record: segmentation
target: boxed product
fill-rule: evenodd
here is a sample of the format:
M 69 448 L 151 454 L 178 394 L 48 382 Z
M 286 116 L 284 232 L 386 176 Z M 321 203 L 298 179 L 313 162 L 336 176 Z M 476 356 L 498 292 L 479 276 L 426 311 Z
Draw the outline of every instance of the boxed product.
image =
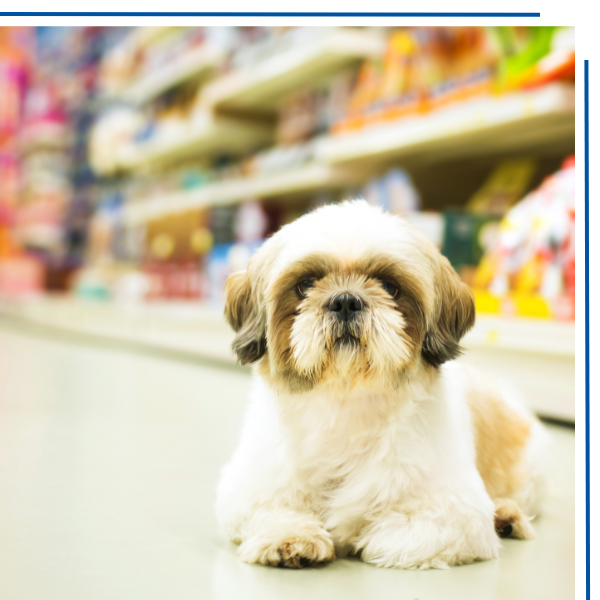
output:
M 419 192 L 415 187 L 408 173 L 402 169 L 394 168 L 387 172 L 384 176 L 373 179 L 367 183 L 363 193 L 364 197 L 369 204 L 380 207 L 384 210 L 399 215 L 405 216 L 419 210 L 421 205 Z

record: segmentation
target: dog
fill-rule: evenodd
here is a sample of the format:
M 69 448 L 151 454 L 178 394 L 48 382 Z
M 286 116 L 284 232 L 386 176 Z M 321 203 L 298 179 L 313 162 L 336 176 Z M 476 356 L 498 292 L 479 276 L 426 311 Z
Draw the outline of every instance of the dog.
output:
M 231 275 L 225 285 L 225 318 L 236 333 L 232 348 L 242 364 L 254 364 L 251 398 L 239 445 L 220 475 L 216 506 L 218 521 L 231 540 L 240 545 L 239 556 L 244 562 L 298 568 L 351 555 L 378 566 L 414 569 L 443 568 L 498 557 L 501 536 L 530 540 L 535 535 L 530 521 L 537 514 L 543 487 L 544 428 L 513 395 L 459 360 L 461 339 L 475 322 L 474 294 L 430 241 L 405 220 L 358 200 L 321 207 L 278 230 L 251 258 L 247 270 Z

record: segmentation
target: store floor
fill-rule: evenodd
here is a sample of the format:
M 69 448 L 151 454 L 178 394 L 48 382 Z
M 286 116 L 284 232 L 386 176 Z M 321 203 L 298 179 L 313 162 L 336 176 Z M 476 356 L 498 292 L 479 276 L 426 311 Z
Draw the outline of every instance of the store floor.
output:
M 233 450 L 241 422 L 249 380 L 247 373 L 126 351 L 81 341 L 55 338 L 0 323 L 0 600 L 29 600 L 276 599 L 397 598 L 409 600 L 566 599 L 574 598 L 574 431 L 552 426 L 555 457 L 549 499 L 544 516 L 535 523 L 539 539 L 530 542 L 504 541 L 501 559 L 442 571 L 416 572 L 378 569 L 355 560 L 338 560 L 326 567 L 297 571 L 245 565 L 236 558 L 236 548 L 219 533 L 213 513 L 214 490 L 220 469 Z

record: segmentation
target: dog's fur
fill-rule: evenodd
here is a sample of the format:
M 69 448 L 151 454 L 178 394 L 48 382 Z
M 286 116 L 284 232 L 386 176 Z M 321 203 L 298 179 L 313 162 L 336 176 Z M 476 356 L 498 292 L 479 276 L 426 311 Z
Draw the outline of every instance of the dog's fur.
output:
M 352 554 L 378 566 L 412 568 L 445 567 L 498 557 L 498 533 L 524 539 L 535 536 L 530 521 L 538 512 L 541 478 L 540 457 L 544 433 L 539 423 L 512 396 L 454 359 L 460 355 L 459 341 L 476 320 L 473 294 L 434 246 L 407 222 L 357 200 L 321 208 L 282 228 L 257 251 L 246 271 L 232 275 L 226 285 L 226 319 L 237 333 L 233 348 L 242 364 L 255 363 L 253 390 L 241 441 L 230 463 L 224 468 L 218 490 L 217 509 L 219 521 L 230 538 L 241 545 L 239 555 L 245 562 L 298 567 Z M 328 308 L 332 299 L 344 293 L 352 293 L 364 308 L 345 326 Z M 298 284 L 308 279 L 315 281 L 304 297 L 298 291 Z M 385 281 L 400 289 L 395 298 L 383 287 Z

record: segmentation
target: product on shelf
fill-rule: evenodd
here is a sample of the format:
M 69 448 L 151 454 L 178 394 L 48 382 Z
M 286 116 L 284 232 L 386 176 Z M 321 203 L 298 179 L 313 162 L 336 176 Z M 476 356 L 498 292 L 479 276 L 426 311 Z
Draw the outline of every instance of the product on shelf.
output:
M 522 198 L 529 186 L 536 169 L 536 163 L 531 159 L 520 159 L 501 162 L 492 172 L 483 185 L 465 205 L 466 210 L 471 213 L 503 216 L 518 200 Z
M 15 230 L 20 218 L 20 198 L 21 166 L 19 140 L 20 127 L 22 123 L 28 82 L 31 74 L 32 28 L 0 27 L 0 296 L 21 296 L 39 293 L 44 288 L 44 273 L 40 261 L 36 258 L 25 254 Z
M 372 205 L 378 206 L 391 213 L 406 216 L 420 209 L 420 198 L 419 193 L 414 186 L 408 173 L 401 169 L 395 168 L 387 172 L 383 177 L 371 180 L 366 186 L 363 193 L 365 200 Z
M 333 131 L 338 132 L 384 122 L 436 108 L 450 101 L 463 100 L 467 97 L 489 91 L 491 86 L 491 70 L 497 58 L 497 53 L 486 29 L 471 27 L 427 28 L 400 29 L 390 35 L 385 56 L 382 61 L 366 61 L 361 69 L 354 92 L 351 97 L 347 116 L 334 125 Z
M 49 291 L 67 289 L 74 270 L 81 265 L 86 251 L 88 221 L 93 209 L 94 201 L 92 189 L 96 183 L 87 163 L 87 132 L 91 123 L 95 93 L 96 70 L 104 28 L 38 27 L 34 28 L 0 28 L 0 36 L 12 36 L 27 59 L 26 76 L 20 79 L 20 96 L 16 94 L 17 88 L 2 97 L 1 101 L 19 99 L 19 110 L 11 113 L 15 116 L 11 145 L 14 151 L 14 172 L 0 173 L 3 187 L 11 181 L 15 191 L 8 210 L 1 211 L 9 214 L 9 234 L 0 231 L 1 245 L 6 250 L 8 236 L 13 260 L 21 262 L 24 275 L 33 271 L 25 265 L 29 261 L 37 262 L 40 275 L 34 278 L 38 286 Z M 0 189 L 0 205 L 8 199 Z M 0 72 L 4 63 L 0 49 Z M 3 92 L 9 89 L 2 83 Z
M 574 318 L 575 268 L 575 157 L 570 157 L 564 161 L 561 170 L 546 179 L 540 187 L 528 195 L 508 212 L 500 224 L 497 240 L 481 260 L 475 274 L 473 285 L 478 291 L 478 308 L 483 311 L 508 313 L 539 317 Z
M 443 212 L 444 224 L 443 244 L 441 250 L 466 283 L 471 283 L 473 272 L 490 243 L 496 235 L 500 216 L 485 214 L 473 214 L 460 210 L 447 209 Z
M 353 86 L 356 78 L 354 70 L 350 70 L 331 77 L 326 81 L 317 86 L 311 87 L 290 95 L 284 100 L 279 111 L 278 122 L 275 136 L 277 143 L 285 145 L 305 141 L 316 135 L 326 133 L 333 124 L 343 116 L 350 101 Z
M 451 27 L 447 28 L 411 28 L 399 29 L 390 35 L 384 60 L 367 60 L 362 66 L 345 116 L 332 125 L 331 131 L 335 133 L 358 129 L 436 110 L 450 103 L 460 102 L 482 94 L 501 93 L 516 89 L 532 87 L 558 79 L 574 80 L 574 35 L 572 29 L 553 27 L 512 28 L 508 27 Z
M 145 122 L 142 115 L 137 111 L 127 107 L 119 107 L 108 110 L 96 121 L 91 130 L 89 141 L 89 160 L 94 171 L 100 175 L 111 175 L 119 171 L 121 164 L 120 157 L 123 147 L 129 144 L 143 127 Z
M 223 303 L 223 292 L 225 281 L 230 274 L 245 269 L 251 256 L 262 244 L 263 240 L 258 240 L 251 243 L 240 242 L 216 244 L 211 251 L 207 260 L 207 273 L 209 289 L 209 299 L 211 303 L 218 305 Z
M 505 90 L 535 87 L 556 80 L 567 80 L 574 81 L 575 71 L 575 51 L 574 28 L 545 26 L 528 28 L 508 27 L 498 27 L 493 30 L 504 57 L 499 64 L 497 82 L 499 88 Z

